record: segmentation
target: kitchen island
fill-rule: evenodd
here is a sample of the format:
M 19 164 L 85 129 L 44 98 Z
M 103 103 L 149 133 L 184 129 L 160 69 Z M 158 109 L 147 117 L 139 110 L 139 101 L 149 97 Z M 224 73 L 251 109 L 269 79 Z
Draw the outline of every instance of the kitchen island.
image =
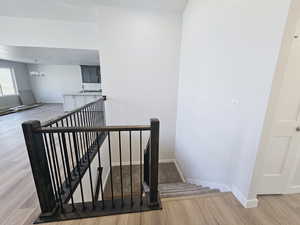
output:
M 102 95 L 102 94 L 103 93 L 94 91 L 90 92 L 86 91 L 88 92 L 84 92 L 70 93 L 64 94 L 64 111 L 67 112 L 74 110 L 91 102 L 95 101 L 103 96 Z

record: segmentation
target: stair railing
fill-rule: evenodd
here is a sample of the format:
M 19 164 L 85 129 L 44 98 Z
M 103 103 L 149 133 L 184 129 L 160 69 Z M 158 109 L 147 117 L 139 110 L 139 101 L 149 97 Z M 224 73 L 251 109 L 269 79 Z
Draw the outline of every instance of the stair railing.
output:
M 116 214 L 161 209 L 158 191 L 158 167 L 159 145 L 159 123 L 158 119 L 151 119 L 150 126 L 105 126 L 103 98 L 63 116 L 42 124 L 38 121 L 29 121 L 22 124 L 26 144 L 39 201 L 41 212 L 37 222 L 47 222 Z M 113 160 L 114 155 L 118 155 L 117 163 L 120 177 L 120 193 L 116 193 Z M 124 176 L 124 161 L 122 155 L 124 150 L 129 150 L 130 159 L 128 164 L 130 171 L 129 176 Z M 133 160 L 133 147 L 132 142 L 139 143 L 139 162 L 136 166 Z M 139 176 L 138 189 L 133 183 L 133 170 L 135 166 L 139 167 Z M 105 184 L 102 174 L 103 170 L 108 170 L 109 184 Z M 147 147 L 144 152 L 143 135 L 149 136 Z M 129 149 L 123 147 L 123 138 L 128 136 Z M 130 192 L 126 193 L 124 183 L 130 183 Z M 104 190 L 107 185 L 109 190 Z M 97 169 L 94 169 L 95 164 Z

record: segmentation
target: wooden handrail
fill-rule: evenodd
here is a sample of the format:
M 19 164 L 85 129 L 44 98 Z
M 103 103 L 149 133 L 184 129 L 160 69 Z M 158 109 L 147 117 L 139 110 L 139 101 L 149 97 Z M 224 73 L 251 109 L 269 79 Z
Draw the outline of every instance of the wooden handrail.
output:
M 41 127 L 47 127 L 58 122 L 59 121 L 60 121 L 76 113 L 81 111 L 81 110 L 85 109 L 94 104 L 102 100 L 102 101 L 106 101 L 107 99 L 107 97 L 106 96 L 102 96 L 102 98 L 100 98 L 95 101 L 89 103 L 81 107 L 67 113 L 63 115 L 53 119 L 46 121 L 41 124 Z

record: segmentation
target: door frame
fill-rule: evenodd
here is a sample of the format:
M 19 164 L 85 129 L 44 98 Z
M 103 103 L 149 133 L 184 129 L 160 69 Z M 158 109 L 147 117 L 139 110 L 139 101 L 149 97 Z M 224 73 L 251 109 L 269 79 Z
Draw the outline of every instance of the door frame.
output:
M 293 0 L 290 7 L 288 17 L 285 28 L 282 41 L 278 59 L 275 73 L 273 78 L 272 85 L 265 117 L 259 145 L 253 174 L 249 193 L 249 198 L 256 198 L 258 194 L 261 194 L 260 189 L 262 182 L 264 163 L 267 156 L 268 151 L 268 145 L 270 140 L 272 129 L 273 124 L 275 121 L 275 114 L 282 85 L 288 61 L 288 57 L 290 53 L 294 37 L 297 31 L 297 23 L 300 22 L 300 2 L 296 0 Z M 287 192 L 287 186 L 284 189 L 283 192 Z M 300 30 L 299 33 L 299 39 L 300 37 Z

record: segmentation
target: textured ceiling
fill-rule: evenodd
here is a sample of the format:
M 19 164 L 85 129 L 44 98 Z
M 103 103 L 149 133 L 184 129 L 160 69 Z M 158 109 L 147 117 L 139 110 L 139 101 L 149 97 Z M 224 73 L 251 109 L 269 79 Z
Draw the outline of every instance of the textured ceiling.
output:
M 130 7 L 164 11 L 177 12 L 181 12 L 184 8 L 187 0 L 41 0 L 0 0 L 0 16 L 27 17 L 34 18 L 57 19 L 67 20 L 88 21 L 95 21 L 96 19 L 97 7 L 102 5 L 106 6 L 121 7 Z

